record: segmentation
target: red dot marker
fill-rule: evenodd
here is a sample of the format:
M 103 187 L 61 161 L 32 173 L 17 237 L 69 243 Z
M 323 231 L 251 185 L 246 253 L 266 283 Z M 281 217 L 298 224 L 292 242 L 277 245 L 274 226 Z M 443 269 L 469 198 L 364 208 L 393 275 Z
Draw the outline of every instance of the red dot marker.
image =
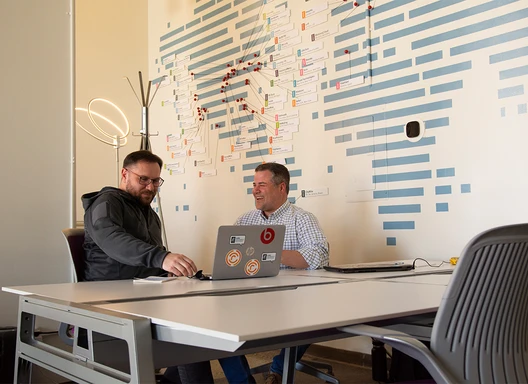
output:
M 349 50 L 345 50 L 344 53 L 347 54 L 349 53 Z

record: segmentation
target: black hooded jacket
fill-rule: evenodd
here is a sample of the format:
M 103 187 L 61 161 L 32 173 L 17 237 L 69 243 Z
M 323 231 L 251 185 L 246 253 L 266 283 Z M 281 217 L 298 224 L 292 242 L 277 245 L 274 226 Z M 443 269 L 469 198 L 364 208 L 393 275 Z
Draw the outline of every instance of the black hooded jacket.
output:
M 165 272 L 161 268 L 165 257 L 169 252 L 162 246 L 160 219 L 150 206 L 143 206 L 136 198 L 125 191 L 111 187 L 105 187 L 101 191 L 89 193 L 82 196 L 82 201 L 85 212 L 84 220 L 85 230 L 85 240 L 84 245 L 86 260 L 85 281 L 128 279 L 153 275 L 159 275 Z

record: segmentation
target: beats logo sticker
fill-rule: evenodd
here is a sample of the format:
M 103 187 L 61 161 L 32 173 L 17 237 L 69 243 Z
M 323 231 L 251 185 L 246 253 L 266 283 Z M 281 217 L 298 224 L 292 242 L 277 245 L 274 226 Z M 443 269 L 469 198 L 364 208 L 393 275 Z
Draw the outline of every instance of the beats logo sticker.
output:
M 271 228 L 266 228 L 261 234 L 260 238 L 262 243 L 265 244 L 269 244 L 273 241 L 275 237 L 275 233 L 273 229 Z

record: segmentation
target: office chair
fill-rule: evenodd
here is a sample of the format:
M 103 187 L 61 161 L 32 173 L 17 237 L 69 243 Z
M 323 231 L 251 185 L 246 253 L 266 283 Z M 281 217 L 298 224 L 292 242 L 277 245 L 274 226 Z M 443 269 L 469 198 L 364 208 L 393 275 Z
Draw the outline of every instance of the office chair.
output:
M 368 336 L 382 341 L 418 360 L 428 371 L 437 383 L 528 383 L 528 297 L 528 224 L 517 224 L 492 229 L 479 234 L 466 245 L 442 300 L 432 328 L 430 351 L 422 343 L 405 333 L 364 325 L 344 327 L 339 329 L 355 335 Z
M 84 260 L 84 251 L 83 246 L 85 233 L 83 228 L 69 228 L 61 230 L 64 236 L 67 243 L 73 268 L 73 282 L 78 282 L 84 280 L 84 271 L 85 267 Z
M 84 228 L 68 228 L 61 230 L 64 236 L 68 247 L 73 268 L 73 282 L 77 283 L 78 282 L 84 281 L 85 259 L 85 255 L 83 246 L 85 234 Z M 73 347 L 74 341 L 73 335 L 74 329 L 70 324 L 62 323 L 59 326 L 58 334 L 65 344 Z M 155 378 L 160 379 L 162 375 L 157 370 Z
M 73 268 L 73 282 L 77 283 L 84 280 L 84 252 L 83 245 L 85 232 L 83 228 L 68 228 L 61 230 L 64 236 L 67 244 Z M 73 346 L 73 328 L 71 325 L 64 323 L 60 323 L 58 332 L 59 336 L 64 343 L 70 346 Z

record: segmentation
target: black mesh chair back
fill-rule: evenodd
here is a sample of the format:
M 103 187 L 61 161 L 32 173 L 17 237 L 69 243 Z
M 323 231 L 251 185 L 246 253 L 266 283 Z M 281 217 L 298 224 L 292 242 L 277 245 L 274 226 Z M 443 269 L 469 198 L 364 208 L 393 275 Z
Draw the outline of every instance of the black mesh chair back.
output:
M 431 350 L 435 356 L 457 382 L 478 383 L 528 383 L 528 224 L 518 224 L 491 229 L 480 234 L 471 240 L 464 250 L 443 299 L 434 324 L 431 339 Z

